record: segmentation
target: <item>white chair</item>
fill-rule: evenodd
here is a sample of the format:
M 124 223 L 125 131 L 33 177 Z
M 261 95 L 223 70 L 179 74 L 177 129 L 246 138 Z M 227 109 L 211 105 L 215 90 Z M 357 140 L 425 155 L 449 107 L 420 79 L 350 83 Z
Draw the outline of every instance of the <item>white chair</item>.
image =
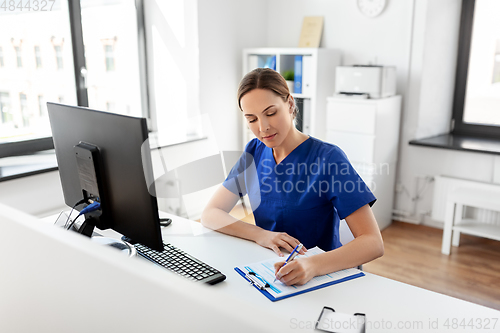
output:
M 339 236 L 341 244 L 344 245 L 348 243 L 354 239 L 354 237 L 350 229 L 345 220 L 341 220 L 339 226 Z M 363 266 L 359 265 L 357 268 L 360 270 L 363 270 Z
M 341 220 L 340 223 L 339 228 L 339 232 L 340 242 L 344 245 L 348 243 L 354 239 L 354 237 L 350 229 L 345 220 Z

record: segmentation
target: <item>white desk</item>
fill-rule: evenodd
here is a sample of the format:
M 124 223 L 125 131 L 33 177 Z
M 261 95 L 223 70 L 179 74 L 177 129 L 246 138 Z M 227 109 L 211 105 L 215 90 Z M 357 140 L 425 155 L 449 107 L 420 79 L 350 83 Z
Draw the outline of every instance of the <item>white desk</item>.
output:
M 284 330 L 310 326 L 317 320 L 323 306 L 333 307 L 337 312 L 352 313 L 366 313 L 367 332 L 383 332 L 392 330 L 402 332 L 425 332 L 430 331 L 439 332 L 446 331 L 445 321 L 448 320 L 450 331 L 471 331 L 500 332 L 500 312 L 492 309 L 381 277 L 366 272 L 364 277 L 275 302 L 271 302 L 234 271 L 234 267 L 267 259 L 275 255 L 272 251 L 261 247 L 255 243 L 207 230 L 197 223 L 179 217 L 162 214 L 173 219 L 172 225 L 163 229 L 163 240 L 169 242 L 222 271 L 228 277 L 225 281 L 210 288 L 244 299 L 256 307 L 278 314 L 285 318 Z M 473 318 L 474 328 L 459 326 L 463 318 L 466 324 Z M 477 329 L 480 325 L 484 327 L 489 317 L 490 329 Z M 492 328 L 496 319 L 496 328 Z M 403 325 L 403 329 L 397 325 Z
M 500 312 L 492 309 L 367 273 L 365 277 L 331 286 L 275 302 L 271 302 L 233 270 L 235 266 L 260 261 L 275 256 L 273 252 L 252 242 L 214 232 L 204 228 L 198 223 L 167 214 L 160 215 L 173 218 L 173 223 L 162 230 L 164 242 L 171 243 L 192 255 L 219 269 L 227 276 L 226 280 L 214 286 L 207 287 L 222 294 L 241 299 L 254 307 L 275 315 L 281 326 L 280 332 L 289 331 L 313 331 L 313 326 L 324 306 L 333 307 L 337 312 L 350 313 L 366 313 L 367 332 L 500 332 Z M 113 231 L 108 230 L 101 233 L 106 236 L 113 236 Z M 489 323 L 489 328 L 483 327 Z

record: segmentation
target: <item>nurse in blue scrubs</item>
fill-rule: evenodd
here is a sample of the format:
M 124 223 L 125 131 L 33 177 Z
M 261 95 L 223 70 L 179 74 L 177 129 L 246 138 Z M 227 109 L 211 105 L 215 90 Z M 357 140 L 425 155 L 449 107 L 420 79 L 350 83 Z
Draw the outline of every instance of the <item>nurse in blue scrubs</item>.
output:
M 363 264 L 383 255 L 384 250 L 383 241 L 376 221 L 370 208 L 377 200 L 353 168 L 343 151 L 336 145 L 327 143 L 305 134 L 296 129 L 294 122 L 297 112 L 295 102 L 283 77 L 274 70 L 258 68 L 247 74 L 240 83 L 238 90 L 238 103 L 250 129 L 256 137 L 247 144 L 245 151 L 224 182 L 211 198 L 202 215 L 202 222 L 204 226 L 227 234 L 254 241 L 261 246 L 271 249 L 279 256 L 283 256 L 282 249 L 290 252 L 301 242 L 304 246 L 302 253 L 315 246 L 325 250 L 323 254 L 295 259 L 282 268 L 283 262 L 276 264 L 276 276 L 287 285 L 304 284 L 314 277 Z M 232 217 L 229 213 L 243 195 L 248 195 L 256 225 L 249 224 Z M 345 219 L 355 238 L 343 247 L 339 239 L 339 221 Z

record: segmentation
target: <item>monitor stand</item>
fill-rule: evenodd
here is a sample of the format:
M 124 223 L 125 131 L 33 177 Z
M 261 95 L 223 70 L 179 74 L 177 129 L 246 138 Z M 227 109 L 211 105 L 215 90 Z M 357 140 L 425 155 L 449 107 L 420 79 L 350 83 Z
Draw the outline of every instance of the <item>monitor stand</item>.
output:
M 105 237 L 98 235 L 100 236 L 94 236 L 91 238 L 91 242 L 92 241 L 99 244 L 109 246 L 118 250 L 119 250 L 124 254 L 130 257 L 136 256 L 137 252 L 134 246 L 124 241 L 115 238 Z
M 99 221 L 98 217 L 89 217 L 83 222 L 79 228 L 74 224 L 71 228 L 76 232 L 89 237 L 92 241 L 102 245 L 106 245 L 121 251 L 124 254 L 130 257 L 136 256 L 137 254 L 135 247 L 124 239 L 122 240 L 115 238 L 102 236 L 101 234 L 94 232 L 95 227 Z
M 92 237 L 94 229 L 99 221 L 98 218 L 94 217 L 90 217 L 85 219 L 85 220 L 82 224 L 79 229 L 75 230 L 79 233 L 88 237 Z

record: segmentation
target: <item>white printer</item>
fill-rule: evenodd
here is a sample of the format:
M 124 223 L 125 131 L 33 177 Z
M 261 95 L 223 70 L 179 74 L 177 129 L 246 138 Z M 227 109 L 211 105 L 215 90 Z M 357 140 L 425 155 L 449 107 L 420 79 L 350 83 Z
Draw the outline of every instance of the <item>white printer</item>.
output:
M 341 95 L 364 96 L 367 98 L 382 98 L 392 96 L 396 94 L 396 68 L 392 66 L 355 65 L 353 66 L 340 66 L 336 67 L 336 80 L 335 95 Z

